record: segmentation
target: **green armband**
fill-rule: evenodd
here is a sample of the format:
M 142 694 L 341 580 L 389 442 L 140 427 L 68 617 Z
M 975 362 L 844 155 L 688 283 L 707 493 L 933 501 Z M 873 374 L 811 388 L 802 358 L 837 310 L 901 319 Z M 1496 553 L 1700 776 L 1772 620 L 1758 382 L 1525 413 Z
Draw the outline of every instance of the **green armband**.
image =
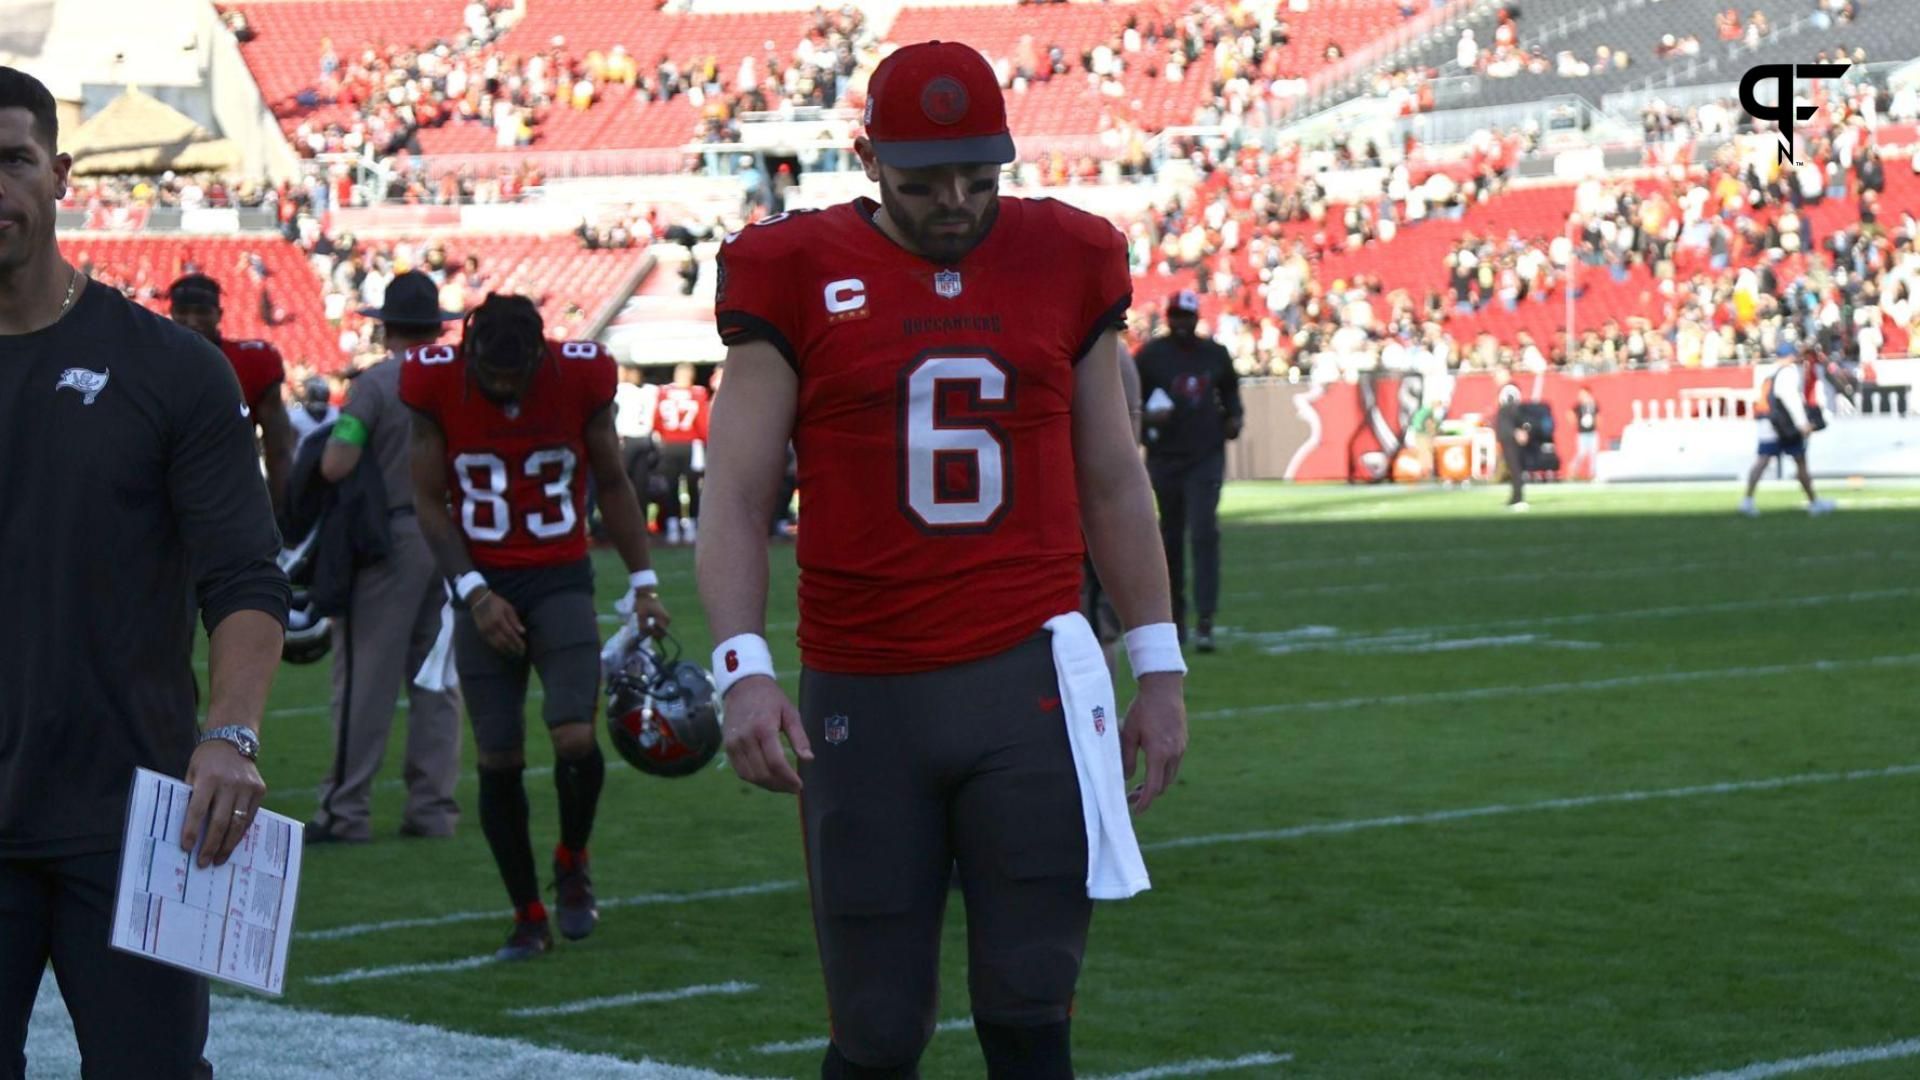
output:
M 358 418 L 349 414 L 342 414 L 335 423 L 330 436 L 331 440 L 358 447 L 364 447 L 368 441 L 370 433 L 365 423 Z

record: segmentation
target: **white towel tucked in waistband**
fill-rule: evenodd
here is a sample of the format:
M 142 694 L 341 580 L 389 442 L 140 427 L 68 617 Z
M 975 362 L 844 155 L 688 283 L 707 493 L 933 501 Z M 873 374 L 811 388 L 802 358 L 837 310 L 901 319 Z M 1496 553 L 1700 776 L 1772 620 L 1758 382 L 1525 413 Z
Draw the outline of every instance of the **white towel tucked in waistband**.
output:
M 1098 642 L 1087 619 L 1077 611 L 1051 619 L 1044 625 L 1052 635 L 1052 647 L 1069 741 L 1078 776 L 1087 835 L 1088 856 L 1087 893 L 1095 900 L 1125 899 L 1150 888 L 1149 877 L 1131 825 L 1119 740 L 1120 724 L 1111 677 Z
M 454 612 L 450 589 L 449 597 L 441 612 L 441 626 L 434 645 L 413 680 L 415 686 L 431 692 L 443 692 L 458 687 L 458 676 L 453 647 L 454 625 Z

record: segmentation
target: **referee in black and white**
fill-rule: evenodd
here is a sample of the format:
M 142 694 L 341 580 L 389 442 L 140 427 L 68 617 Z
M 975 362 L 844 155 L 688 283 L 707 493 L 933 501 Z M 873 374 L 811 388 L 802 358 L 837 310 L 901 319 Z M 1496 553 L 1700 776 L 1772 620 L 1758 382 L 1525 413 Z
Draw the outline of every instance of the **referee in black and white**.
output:
M 1184 544 L 1190 533 L 1193 551 L 1193 598 L 1197 612 L 1194 643 L 1199 652 L 1213 652 L 1213 622 L 1219 596 L 1220 550 L 1218 507 L 1224 479 L 1226 442 L 1239 436 L 1243 418 L 1237 373 L 1227 348 L 1211 338 L 1198 335 L 1200 303 L 1197 293 L 1184 289 L 1170 300 L 1167 314 L 1168 334 L 1149 341 L 1137 355 L 1144 414 L 1148 472 L 1158 508 L 1160 529 L 1169 569 L 1174 618 L 1182 643 L 1186 640 L 1187 597 Z
M 21 1080 L 28 1020 L 49 959 L 75 1026 L 84 1076 L 185 1080 L 212 1074 L 202 1055 L 209 1027 L 207 980 L 109 947 L 122 830 L 136 765 L 185 779 L 193 790 L 182 848 L 201 842 L 202 863 L 224 863 L 251 823 L 265 790 L 255 762 L 264 705 L 281 651 L 289 588 L 275 561 L 279 542 L 247 412 L 233 370 L 211 343 L 89 281 L 60 257 L 54 238 L 55 203 L 64 193 L 71 160 L 58 153 L 55 101 L 37 79 L 0 66 L 0 463 L 0 640 L 0 1080 Z M 211 635 L 206 731 L 196 731 L 197 692 L 192 661 L 195 613 Z

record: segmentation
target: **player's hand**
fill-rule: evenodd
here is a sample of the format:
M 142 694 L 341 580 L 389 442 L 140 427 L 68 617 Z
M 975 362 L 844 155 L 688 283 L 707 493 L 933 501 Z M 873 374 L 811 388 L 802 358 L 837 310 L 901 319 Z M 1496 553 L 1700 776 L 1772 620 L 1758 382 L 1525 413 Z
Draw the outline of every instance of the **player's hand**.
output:
M 197 861 L 200 867 L 224 865 L 249 828 L 267 790 L 254 762 L 247 760 L 234 745 L 222 739 L 213 739 L 198 746 L 191 758 L 184 780 L 192 789 L 180 843 L 183 851 L 190 851 L 205 838 Z
M 1142 783 L 1130 792 L 1128 798 L 1134 813 L 1144 813 L 1156 798 L 1172 786 L 1187 746 L 1187 730 L 1184 700 L 1184 677 L 1178 673 L 1162 672 L 1145 675 L 1139 681 L 1139 692 L 1129 709 L 1121 734 L 1124 776 L 1132 778 L 1138 753 L 1145 751 L 1145 775 Z
M 495 592 L 488 590 L 477 597 L 471 607 L 472 615 L 483 638 L 495 651 L 509 656 L 518 657 L 525 653 L 526 628 L 512 604 Z
M 777 682 L 765 675 L 747 677 L 732 686 L 723 700 L 725 745 L 728 761 L 736 773 L 749 782 L 775 792 L 798 794 L 803 786 L 800 777 L 787 758 L 779 737 L 783 732 L 801 762 L 809 762 L 814 758 L 799 714 Z
M 1814 430 L 1810 424 L 1803 424 L 1799 426 L 1799 430 L 1803 438 L 1810 437 Z
M 650 590 L 635 590 L 632 595 L 632 613 L 640 630 L 655 639 L 664 637 L 672 619 L 658 596 Z

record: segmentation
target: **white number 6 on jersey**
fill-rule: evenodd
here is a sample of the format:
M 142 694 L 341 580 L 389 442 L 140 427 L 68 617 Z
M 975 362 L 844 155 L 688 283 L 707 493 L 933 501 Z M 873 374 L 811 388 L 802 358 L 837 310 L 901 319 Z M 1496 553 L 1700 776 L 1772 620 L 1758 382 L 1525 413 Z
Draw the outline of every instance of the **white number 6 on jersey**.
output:
M 950 419 L 944 399 L 955 392 L 966 394 L 969 413 L 1006 413 L 1014 408 L 1014 375 L 1010 368 L 990 355 L 934 355 L 918 358 L 903 372 L 901 405 L 904 415 L 901 469 L 905 510 L 921 528 L 932 531 L 975 532 L 992 530 L 1008 508 L 1012 442 L 998 425 L 986 419 Z

